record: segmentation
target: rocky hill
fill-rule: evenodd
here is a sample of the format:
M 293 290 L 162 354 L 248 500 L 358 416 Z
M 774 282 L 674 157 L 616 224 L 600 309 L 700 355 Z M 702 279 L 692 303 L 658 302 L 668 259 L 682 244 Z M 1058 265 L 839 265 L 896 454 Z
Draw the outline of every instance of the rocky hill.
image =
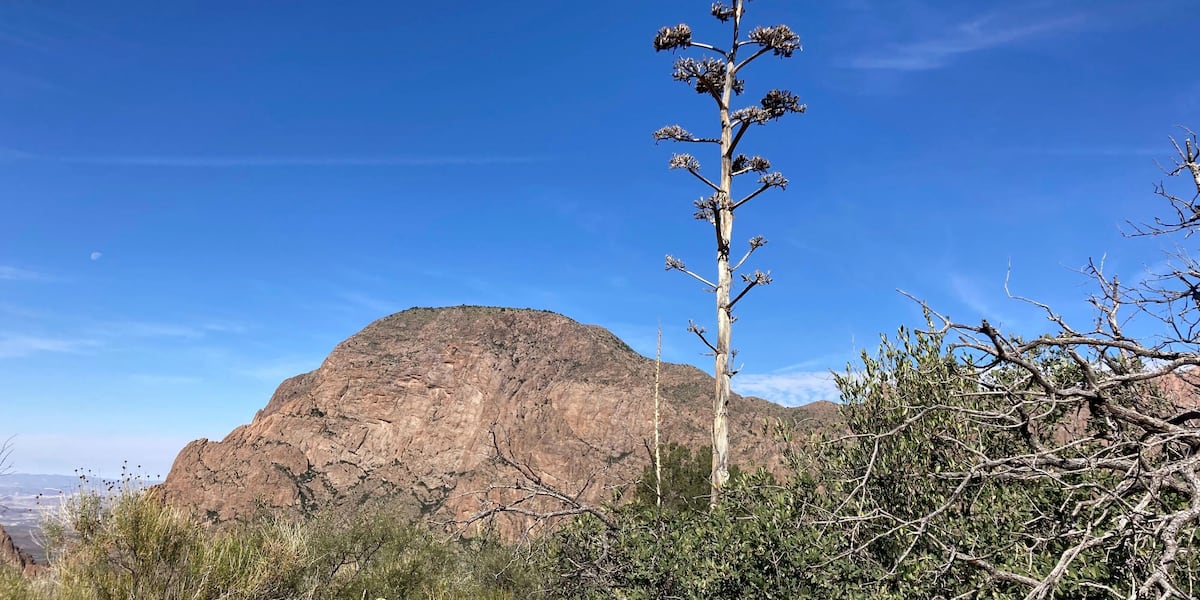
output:
M 513 481 L 517 473 L 494 460 L 493 430 L 500 446 L 561 489 L 575 491 L 592 479 L 582 498 L 599 503 L 611 497 L 611 486 L 634 481 L 649 462 L 646 442 L 652 439 L 654 361 L 641 356 L 608 331 L 549 312 L 467 306 L 437 309 L 411 309 L 376 321 L 337 346 L 317 370 L 285 380 L 250 424 L 238 427 L 219 442 L 200 439 L 182 449 L 160 490 L 168 502 L 191 508 L 216 521 L 246 516 L 260 505 L 276 510 L 307 511 L 326 505 L 355 505 L 386 496 L 401 497 L 422 514 L 461 519 L 487 506 L 489 485 Z M 661 378 L 663 438 L 694 447 L 709 445 L 713 380 L 691 366 L 663 364 Z M 776 465 L 780 451 L 763 424 L 769 420 L 835 420 L 837 412 L 827 403 L 792 409 L 754 398 L 733 397 L 731 408 L 731 443 L 735 464 Z
M 15 568 L 27 574 L 32 574 L 36 572 L 41 568 L 28 553 L 22 550 L 15 545 L 12 539 L 2 526 L 0 529 L 0 565 L 7 565 Z

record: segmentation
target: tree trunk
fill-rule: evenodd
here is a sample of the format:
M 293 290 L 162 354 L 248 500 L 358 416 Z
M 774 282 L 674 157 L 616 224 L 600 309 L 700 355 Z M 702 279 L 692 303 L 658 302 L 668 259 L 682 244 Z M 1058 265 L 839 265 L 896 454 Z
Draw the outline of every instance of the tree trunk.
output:
M 735 82 L 736 48 L 744 0 L 737 0 L 734 5 L 732 46 L 726 62 L 726 69 L 720 109 L 721 131 L 721 173 L 714 214 L 717 239 L 717 285 L 715 290 L 717 315 L 717 337 L 714 373 L 715 384 L 710 507 L 715 507 L 720 501 L 721 492 L 729 478 L 728 417 L 731 377 L 731 341 L 732 319 L 730 301 L 731 297 L 732 271 L 730 267 L 730 255 L 733 221 L 732 180 L 733 146 L 733 129 L 729 109 Z

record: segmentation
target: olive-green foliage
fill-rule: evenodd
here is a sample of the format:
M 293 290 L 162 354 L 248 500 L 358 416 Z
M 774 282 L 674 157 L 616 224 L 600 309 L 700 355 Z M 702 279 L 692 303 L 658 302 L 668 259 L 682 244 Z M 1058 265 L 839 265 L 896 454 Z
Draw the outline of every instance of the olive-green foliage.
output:
M 563 578 L 558 590 L 566 598 L 752 598 L 845 597 L 846 584 L 852 576 L 829 578 L 830 572 L 819 574 L 811 568 L 822 560 L 825 532 L 808 524 L 798 511 L 805 506 L 788 487 L 780 485 L 764 470 L 747 475 L 736 469 L 720 505 L 710 511 L 708 501 L 711 449 L 705 446 L 695 451 L 670 443 L 663 453 L 663 509 L 656 508 L 653 465 L 645 470 L 632 502 L 615 510 L 613 518 L 618 528 L 609 530 L 596 518 L 582 517 L 555 535 L 553 557 Z
M 808 462 L 825 466 L 824 480 L 836 496 L 846 496 L 846 512 L 870 517 L 845 535 L 857 560 L 872 560 L 895 574 L 893 586 L 912 595 L 938 592 L 950 597 L 1024 597 L 1028 587 L 992 582 L 978 566 L 961 559 L 965 556 L 980 557 L 998 569 L 1038 580 L 1046 576 L 1086 533 L 1115 532 L 1110 540 L 1084 551 L 1073 560 L 1052 594 L 1056 598 L 1110 598 L 1112 591 L 1148 577 L 1154 555 L 1162 550 L 1131 535 L 1115 494 L 1120 475 L 1095 467 L 1050 472 L 1036 466 L 1031 457 L 1038 450 L 1021 431 L 1030 426 L 1062 436 L 1080 427 L 1078 407 L 1047 395 L 1017 367 L 992 368 L 980 374 L 967 357 L 946 355 L 941 335 L 903 332 L 894 343 L 885 339 L 878 357 L 864 357 L 864 371 L 840 379 L 851 429 L 868 437 L 845 441 L 825 450 L 826 460 Z M 1053 350 L 1024 356 L 1060 388 L 1082 385 L 1083 374 L 1074 358 Z M 1055 450 L 1056 460 L 1081 459 L 1124 450 L 1107 437 L 1080 438 Z M 1154 394 L 1145 385 L 1138 383 L 1110 392 L 1110 401 L 1152 408 Z M 1176 566 L 1180 581 L 1197 582 L 1197 540 L 1191 538 L 1184 563 Z M 1166 458 L 1166 452 L 1143 448 L 1142 461 L 1148 466 Z
M 189 599 L 256 600 L 262 599 L 461 598 L 507 599 L 542 597 L 542 572 L 512 548 L 487 539 L 460 541 L 446 539 L 402 517 L 400 512 L 384 505 L 345 513 L 328 512 L 300 522 L 267 516 L 216 528 L 162 504 L 154 495 L 131 485 L 112 495 L 86 491 L 66 501 L 61 517 L 46 524 L 43 530 L 50 543 L 51 568 L 42 578 L 30 581 L 0 570 L 0 597 L 27 600 Z
M 812 486 L 779 485 L 768 473 L 761 471 L 733 479 L 720 506 L 706 511 L 656 511 L 651 507 L 632 505 L 616 511 L 617 529 L 609 530 L 593 518 L 581 518 L 559 533 L 554 557 L 564 578 L 560 589 L 566 598 L 712 598 L 716 599 L 783 598 L 869 598 L 863 591 L 879 575 L 848 560 L 830 561 L 829 552 L 837 547 L 837 532 L 817 524 L 819 514 L 810 512 L 823 501 Z
M 670 441 L 661 450 L 661 477 L 662 509 L 666 511 L 708 511 L 711 488 L 710 479 L 712 459 L 711 446 L 704 446 L 693 452 L 685 446 Z M 654 464 L 645 468 L 633 494 L 633 502 L 646 507 L 657 506 L 656 476 Z M 735 464 L 729 468 L 731 477 L 739 476 L 741 471 Z
M 833 598 L 884 599 L 929 598 L 1023 598 L 1030 588 L 994 579 L 965 557 L 981 558 L 996 568 L 1032 578 L 1044 577 L 1078 536 L 1079 523 L 1094 519 L 1086 511 L 1105 511 L 1104 504 L 1079 503 L 1094 498 L 1107 476 L 1092 471 L 1053 478 L 997 478 L 979 464 L 989 457 L 1018 457 L 1026 450 L 1019 430 L 995 419 L 1019 399 L 997 393 L 996 381 L 982 382 L 969 358 L 946 353 L 946 340 L 939 334 L 902 330 L 893 341 L 885 338 L 877 355 L 863 355 L 861 367 L 838 378 L 847 430 L 802 436 L 781 429 L 781 443 L 786 443 L 792 476 L 779 483 L 763 472 L 734 478 L 720 507 L 699 511 L 669 495 L 672 510 L 654 511 L 653 491 L 637 490 L 636 501 L 615 511 L 613 530 L 591 517 L 580 518 L 557 535 L 554 558 L 562 575 L 561 594 L 576 598 Z M 1055 589 L 1053 598 L 1087 599 L 1109 597 L 1104 588 L 1145 567 L 1148 549 L 1116 543 L 1086 551 Z M 703 468 L 701 457 L 672 448 L 663 471 L 684 473 Z M 1064 384 L 1081 375 L 1059 356 L 1048 354 L 1037 359 Z M 1025 405 L 1057 419 L 1054 405 Z M 990 371 L 989 378 L 1016 380 L 1015 373 Z M 1187 553 L 1188 568 L 1195 570 L 1198 553 Z
M 0 564 L 0 597 L 9 600 L 31 600 L 47 596 L 39 594 L 35 589 L 36 585 L 34 581 L 26 578 L 15 568 L 7 565 Z
M 324 513 L 301 523 L 266 517 L 215 530 L 163 506 L 144 492 L 125 488 L 112 500 L 100 494 L 81 494 L 67 503 L 63 519 L 46 528 L 54 564 L 47 579 L 32 582 L 0 569 L 0 597 L 21 600 L 65 599 L 452 598 L 836 598 L 882 600 L 946 597 L 978 600 L 1025 597 L 1029 588 L 993 579 L 966 555 L 1021 576 L 1041 578 L 1078 538 L 1082 523 L 1114 528 L 1104 502 L 1095 502 L 1112 477 L 1092 470 L 1049 477 L 999 477 L 980 463 L 1027 452 L 1021 430 L 1002 421 L 1014 402 L 1056 424 L 1071 422 L 1072 414 L 1023 391 L 1020 373 L 993 368 L 983 378 L 968 357 L 949 355 L 941 335 L 903 330 L 893 339 L 884 339 L 877 355 L 863 355 L 861 367 L 838 378 L 846 428 L 835 433 L 801 435 L 780 428 L 791 474 L 781 481 L 762 470 L 733 477 L 716 509 L 706 507 L 711 451 L 668 445 L 663 454 L 663 507 L 656 507 L 653 468 L 647 469 L 630 502 L 611 510 L 613 529 L 591 515 L 579 517 L 545 540 L 546 560 L 485 539 L 446 542 L 387 505 L 350 513 Z M 1142 576 L 1158 548 L 1114 538 L 1113 542 L 1084 551 L 1049 597 L 1076 600 L 1107 598 L 1131 576 Z M 1178 581 L 1193 584 L 1200 573 L 1200 541 L 1191 536 L 1175 567 Z M 1082 374 L 1060 355 L 1047 353 L 1033 358 L 1063 386 Z M 1062 453 L 1103 451 L 1103 441 L 1087 441 Z M 1150 453 L 1147 464 L 1164 457 Z
M 322 591 L 316 596 L 323 598 L 360 598 L 365 589 L 370 597 L 401 598 L 535 598 L 541 587 L 541 576 L 528 555 L 520 556 L 510 547 L 488 537 L 449 541 L 432 534 L 428 529 L 412 525 L 405 513 L 386 506 L 346 513 L 331 512 L 319 515 L 311 524 L 313 549 L 322 562 Z

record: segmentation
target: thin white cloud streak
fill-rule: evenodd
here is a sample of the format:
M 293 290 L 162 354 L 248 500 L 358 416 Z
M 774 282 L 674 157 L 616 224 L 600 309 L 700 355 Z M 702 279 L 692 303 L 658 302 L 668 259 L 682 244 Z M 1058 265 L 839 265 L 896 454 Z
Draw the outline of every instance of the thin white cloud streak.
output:
M 797 406 L 821 400 L 836 401 L 840 400 L 840 394 L 834 382 L 833 374 L 828 371 L 796 371 L 792 372 L 763 374 L 740 374 L 733 378 L 733 388 L 738 394 L 756 396 L 786 406 Z
M 994 17 L 985 17 L 961 24 L 938 36 L 888 47 L 880 54 L 864 54 L 850 60 L 848 66 L 858 69 L 873 70 L 917 71 L 940 69 L 948 65 L 958 56 L 1005 46 L 1041 35 L 1078 27 L 1085 21 L 1081 16 L 1068 16 L 1041 22 L 1002 27 L 989 26 Z
M 130 321 L 120 321 L 100 324 L 91 329 L 95 334 L 113 338 L 174 338 L 195 339 L 204 337 L 205 333 L 202 329 L 188 325 L 181 325 L 166 323 Z
M 242 334 L 247 332 L 250 328 L 244 324 L 231 322 L 207 322 L 200 327 L 207 332 L 235 334 Z
M 226 156 L 77 156 L 73 157 L 32 157 L 61 163 L 112 166 L 145 167 L 216 168 L 297 167 L 416 167 L 509 164 L 529 163 L 546 161 L 545 157 L 525 156 L 449 156 L 417 157 L 392 156 L 370 157 L 350 157 Z M 22 158 L 19 153 L 15 158 Z
M 17 280 L 32 281 L 36 281 L 49 279 L 46 275 L 33 271 L 5 265 L 0 265 L 0 280 L 19 281 Z
M 406 308 L 390 300 L 384 299 L 360 292 L 342 292 L 338 295 L 349 304 L 353 309 L 363 309 L 372 314 L 377 318 L 381 318 L 398 312 Z
M 241 367 L 232 369 L 232 373 L 269 383 L 278 384 L 286 379 L 317 369 L 323 362 L 323 358 L 318 359 L 304 358 L 284 358 L 275 361 L 263 363 L 259 365 L 250 367 Z
M 155 374 L 133 374 L 128 377 L 133 383 L 149 386 L 166 386 L 187 385 L 199 383 L 202 379 L 192 376 L 167 375 Z
M 46 353 L 73 354 L 87 353 L 114 347 L 116 341 L 134 339 L 173 339 L 196 340 L 214 334 L 236 335 L 246 331 L 246 327 L 236 324 L 214 322 L 196 326 L 149 322 L 124 321 L 103 323 L 85 328 L 77 335 L 50 335 L 19 333 L 0 333 L 0 359 L 11 359 Z M 44 318 L 44 315 L 0 304 L 0 313 L 29 318 Z
M 196 324 L 184 324 L 143 321 L 112 321 L 94 324 L 88 330 L 91 334 L 101 337 L 114 339 L 127 338 L 170 338 L 193 339 L 205 338 L 212 334 L 227 334 L 234 335 L 246 332 L 248 328 L 240 324 L 215 321 Z
M 978 285 L 967 277 L 960 274 L 951 274 L 949 278 L 951 289 L 959 302 L 976 314 L 971 316 L 980 316 L 986 318 L 997 319 L 998 315 Z
M 28 153 L 4 147 L 0 147 L 0 162 L 7 161 L 25 160 L 35 158 L 37 158 Z M 2 73 L 0 73 L 0 78 L 2 78 Z
M 5 315 L 22 319 L 32 320 L 48 318 L 47 313 L 8 303 L 0 303 L 0 315 Z
M 19 358 L 42 353 L 65 353 L 72 354 L 84 352 L 101 344 L 97 340 L 25 335 L 10 335 L 0 334 L 0 359 Z

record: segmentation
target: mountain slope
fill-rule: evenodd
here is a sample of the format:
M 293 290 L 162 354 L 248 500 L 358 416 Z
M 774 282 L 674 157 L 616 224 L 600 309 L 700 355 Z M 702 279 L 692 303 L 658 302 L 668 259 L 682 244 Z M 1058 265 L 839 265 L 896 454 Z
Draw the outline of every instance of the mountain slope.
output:
M 582 496 L 593 503 L 610 499 L 609 486 L 634 481 L 648 462 L 646 444 L 652 438 L 654 362 L 636 353 L 607 330 L 541 311 L 466 306 L 440 309 L 412 309 L 376 321 L 337 346 L 317 370 L 285 380 L 250 424 L 238 427 L 219 442 L 200 439 L 182 449 L 161 489 L 168 502 L 192 508 L 217 521 L 248 515 L 258 505 L 288 511 L 308 511 L 324 505 L 357 505 L 382 496 L 401 496 L 418 512 L 460 519 L 482 507 L 480 493 L 496 482 L 512 482 L 515 474 L 495 461 L 490 432 L 495 431 L 502 447 L 562 488 L 576 490 L 591 477 L 596 481 Z M 696 447 L 709 444 L 713 379 L 693 367 L 664 363 L 661 378 L 664 439 Z M 778 448 L 763 425 L 769 420 L 829 419 L 829 406 L 789 409 L 759 399 L 734 397 L 731 404 L 731 442 L 735 464 L 778 464 Z

